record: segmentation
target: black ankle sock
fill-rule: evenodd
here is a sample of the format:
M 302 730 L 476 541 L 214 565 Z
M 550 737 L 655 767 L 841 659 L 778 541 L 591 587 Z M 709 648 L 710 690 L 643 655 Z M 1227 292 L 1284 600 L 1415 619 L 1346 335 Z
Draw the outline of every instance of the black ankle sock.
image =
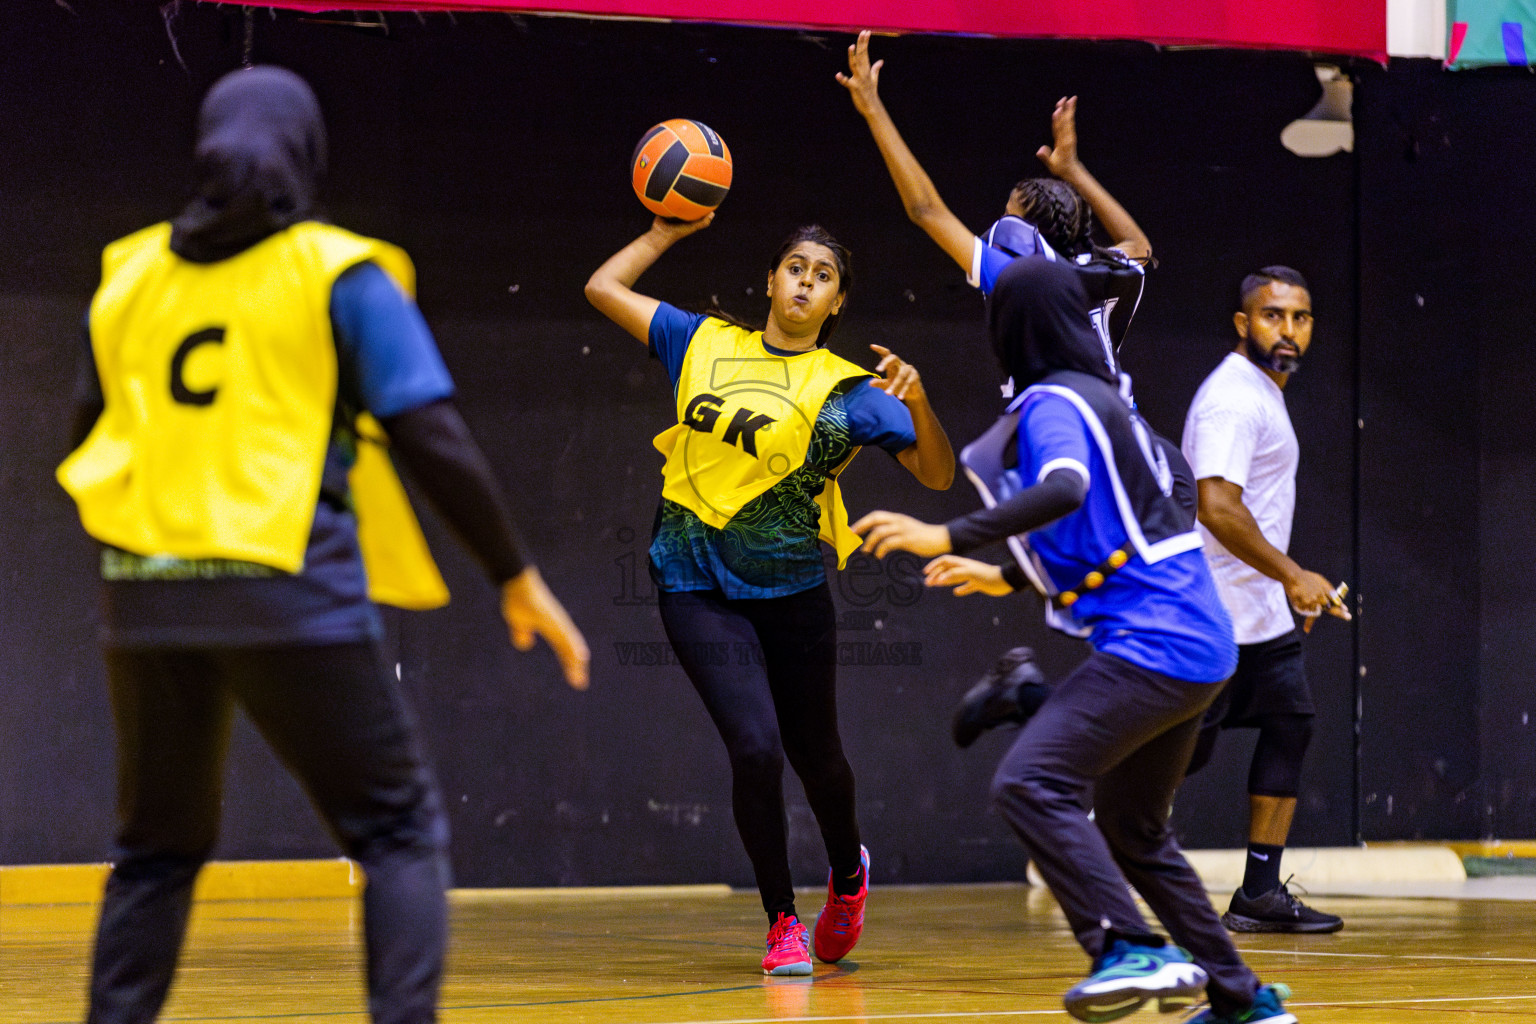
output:
M 847 897 L 857 895 L 864 884 L 862 863 L 850 876 L 841 874 L 834 869 L 832 873 L 832 890 L 835 895 Z
M 1280 860 L 1285 847 L 1249 842 L 1247 849 L 1244 878 L 1242 886 L 1243 892 L 1250 898 L 1259 896 L 1272 891 L 1280 886 Z
M 1161 948 L 1167 944 L 1167 940 L 1163 937 L 1154 933 L 1121 931 L 1110 927 L 1104 927 L 1104 945 L 1107 950 L 1116 941 L 1124 941 L 1132 945 L 1156 948 Z

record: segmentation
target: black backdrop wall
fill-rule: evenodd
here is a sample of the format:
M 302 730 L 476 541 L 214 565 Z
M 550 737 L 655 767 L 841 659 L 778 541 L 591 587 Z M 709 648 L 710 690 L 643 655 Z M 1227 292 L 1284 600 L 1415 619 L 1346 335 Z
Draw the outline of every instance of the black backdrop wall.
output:
M 751 873 L 732 830 L 724 753 L 680 670 L 669 664 L 643 562 L 660 466 L 647 440 L 667 424 L 671 397 L 661 367 L 583 303 L 580 286 L 596 264 L 647 226 L 625 177 L 633 140 L 662 117 L 693 116 L 720 130 L 735 154 L 737 182 L 714 227 L 672 251 L 643 281 L 664 299 L 757 312 L 771 249 L 796 224 L 820 220 L 855 250 L 858 279 L 839 349 L 868 363 L 867 342 L 885 343 L 917 364 L 954 439 L 970 439 L 997 413 L 995 373 L 980 330 L 981 302 L 957 270 L 904 216 L 864 126 L 833 79 L 849 39 L 788 31 L 475 15 L 310 17 L 254 12 L 250 56 L 296 68 L 312 81 L 328 114 L 333 156 L 327 203 L 337 223 L 404 244 L 419 264 L 421 302 L 459 385 L 462 407 L 510 490 L 537 561 L 593 641 L 594 688 L 583 696 L 564 688 L 547 653 L 512 653 L 488 588 L 468 558 L 428 520 L 456 601 L 439 613 L 390 615 L 390 644 L 412 693 L 452 808 L 458 881 L 470 885 L 747 882 Z M 1260 264 L 1291 263 L 1312 278 L 1319 325 L 1313 350 L 1287 394 L 1304 453 L 1294 554 L 1305 565 L 1352 582 L 1364 605 L 1358 628 L 1327 621 L 1306 642 L 1320 712 L 1294 843 L 1526 833 L 1536 826 L 1527 717 L 1531 539 L 1521 525 L 1536 486 L 1536 455 L 1528 435 L 1520 241 L 1536 236 L 1536 121 L 1529 77 L 1448 75 L 1426 64 L 1356 68 L 1358 153 L 1306 161 L 1283 150 L 1277 136 L 1319 93 L 1309 60 L 1301 55 L 1158 50 L 1140 45 L 908 37 L 876 40 L 887 103 L 958 216 L 978 229 L 993 220 L 1013 180 L 1034 173 L 1055 97 L 1078 93 L 1084 158 L 1148 230 L 1160 260 L 1124 354 L 1148 418 L 1175 437 L 1197 383 L 1229 346 L 1236 280 Z M 101 860 L 111 851 L 111 729 L 94 638 L 94 554 L 50 474 L 62 450 L 81 321 L 104 242 L 174 212 L 184 200 L 196 102 L 246 51 L 246 12 L 199 3 L 167 8 L 28 0 L 0 16 L 0 672 L 0 863 Z M 1029 642 L 1053 673 L 1071 667 L 1083 649 L 1044 630 L 1036 603 L 923 593 L 913 559 L 855 563 L 834 582 L 842 618 L 841 706 L 877 881 L 1014 878 L 1024 858 L 984 805 L 1002 735 L 960 753 L 946 740 L 949 707 L 1000 650 Z M 300 793 L 244 731 L 231 758 L 222 857 L 330 855 Z M 1186 845 L 1237 845 L 1244 837 L 1246 738 L 1236 733 L 1180 797 L 1174 820 Z M 851 512 L 886 506 L 941 520 L 973 506 L 967 487 L 927 493 L 876 451 L 844 477 Z M 825 864 L 807 806 L 793 797 L 791 819 L 797 877 L 814 883 Z

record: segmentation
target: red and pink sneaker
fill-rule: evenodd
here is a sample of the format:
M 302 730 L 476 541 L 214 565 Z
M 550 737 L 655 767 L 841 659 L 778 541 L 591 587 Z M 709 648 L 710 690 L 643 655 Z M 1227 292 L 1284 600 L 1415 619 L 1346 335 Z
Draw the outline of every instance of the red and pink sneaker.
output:
M 781 913 L 768 932 L 766 943 L 767 951 L 762 963 L 763 973 L 769 975 L 808 975 L 812 973 L 812 966 L 807 929 L 795 916 Z
M 815 924 L 814 942 L 815 954 L 823 962 L 834 963 L 846 956 L 856 945 L 862 934 L 869 875 L 869 854 L 867 848 L 860 846 L 860 889 L 854 896 L 835 895 L 829 870 L 828 899 Z

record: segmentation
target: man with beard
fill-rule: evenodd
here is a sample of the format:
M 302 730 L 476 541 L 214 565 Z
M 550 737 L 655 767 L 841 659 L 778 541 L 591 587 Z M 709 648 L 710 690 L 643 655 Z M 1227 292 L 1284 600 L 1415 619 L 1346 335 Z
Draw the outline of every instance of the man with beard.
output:
M 1192 774 L 1207 762 L 1222 728 L 1258 728 L 1259 736 L 1248 778 L 1250 821 L 1244 880 L 1222 921 L 1230 930 L 1249 932 L 1333 932 L 1343 927 L 1341 918 L 1312 909 L 1293 896 L 1280 880 L 1280 861 L 1295 810 L 1302 762 L 1312 733 L 1313 706 L 1292 610 L 1311 619 L 1324 611 L 1349 619 L 1342 595 L 1321 574 L 1303 569 L 1286 554 L 1293 520 L 1298 446 L 1282 390 L 1310 346 L 1313 322 L 1309 290 L 1304 278 L 1292 268 L 1270 265 L 1242 280 L 1239 311 L 1233 315 L 1239 342 L 1202 384 L 1188 413 L 1181 446 L 1198 481 L 1198 518 L 1213 576 L 1233 623 L 1240 654 L 1237 669 L 1219 701 L 1209 710 L 1188 772 Z

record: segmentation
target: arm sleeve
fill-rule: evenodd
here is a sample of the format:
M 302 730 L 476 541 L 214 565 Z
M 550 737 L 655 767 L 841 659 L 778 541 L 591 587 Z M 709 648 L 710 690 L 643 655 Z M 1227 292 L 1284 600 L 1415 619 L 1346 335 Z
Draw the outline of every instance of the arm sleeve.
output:
M 1026 576 L 1021 566 L 1014 560 L 1010 560 L 1001 566 L 1003 579 L 1016 591 L 1028 590 L 1032 589 L 1032 585 Z
M 1087 489 L 1085 480 L 1072 469 L 1061 467 L 1053 470 L 1040 482 L 989 509 L 980 510 L 951 521 L 947 525 L 951 541 L 951 550 L 958 554 L 964 554 L 988 543 L 1039 528 L 1074 511 L 1082 505 Z
M 962 554 L 993 541 L 1040 528 L 1080 508 L 1090 487 L 1090 444 L 1082 418 L 1070 403 L 1054 395 L 1039 395 L 1026 402 L 1019 420 L 1020 468 L 1033 483 L 1019 493 L 989 509 L 980 510 L 947 523 L 953 552 Z
M 661 361 L 674 385 L 677 383 L 689 344 L 698 327 L 707 317 L 702 314 L 690 314 L 662 301 L 652 318 L 649 328 L 649 346 L 652 356 Z
M 1249 470 L 1257 446 L 1259 425 L 1256 418 L 1237 401 L 1225 400 L 1217 394 L 1192 410 L 1187 423 L 1183 449 L 1196 480 L 1219 477 L 1242 488 L 1247 487 Z
M 904 403 L 879 388 L 870 386 L 869 380 L 860 378 L 844 393 L 844 406 L 847 413 L 851 441 L 859 445 L 877 445 L 894 456 L 916 443 L 915 429 L 911 414 Z
M 343 387 L 380 420 L 390 438 L 392 453 L 420 486 L 429 501 L 499 585 L 519 574 L 525 566 L 507 502 L 484 456 L 451 400 L 454 386 L 420 310 L 376 264 L 364 262 L 340 275 L 332 290 L 331 313 Z
M 376 264 L 366 262 L 346 270 L 333 285 L 330 308 L 343 387 L 354 394 L 363 407 L 381 419 L 452 396 L 455 388 L 427 325 L 417 307 Z
M 515 577 L 526 567 L 508 504 L 492 470 L 453 402 L 445 398 L 380 420 L 390 439 L 392 452 L 400 460 L 437 511 L 480 562 L 498 586 Z

